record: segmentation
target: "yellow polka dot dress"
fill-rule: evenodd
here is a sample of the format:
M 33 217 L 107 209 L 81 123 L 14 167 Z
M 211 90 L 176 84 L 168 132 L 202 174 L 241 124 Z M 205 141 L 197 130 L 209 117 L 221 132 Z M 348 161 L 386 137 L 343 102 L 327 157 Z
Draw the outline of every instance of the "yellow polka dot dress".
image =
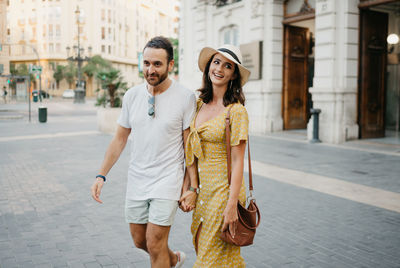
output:
M 240 140 L 247 140 L 248 130 L 248 117 L 247 112 L 244 106 L 238 103 L 232 104 L 226 107 L 224 112 L 195 128 L 195 121 L 198 112 L 203 102 L 198 99 L 197 106 L 197 112 L 190 126 L 190 132 L 186 146 L 186 160 L 188 167 L 192 164 L 195 156 L 198 160 L 198 165 L 200 189 L 192 219 L 191 232 L 193 236 L 193 243 L 195 246 L 195 238 L 200 225 L 203 225 L 199 236 L 197 257 L 194 267 L 245 267 L 245 263 L 240 253 L 240 247 L 235 246 L 224 242 L 219 237 L 223 223 L 223 218 L 222 214 L 226 206 L 229 195 L 229 187 L 227 177 L 227 159 L 225 137 L 225 118 L 230 106 L 232 106 L 230 113 L 231 131 L 231 146 L 239 145 Z M 245 189 L 244 180 L 242 180 L 242 185 L 239 196 L 239 201 L 245 204 Z

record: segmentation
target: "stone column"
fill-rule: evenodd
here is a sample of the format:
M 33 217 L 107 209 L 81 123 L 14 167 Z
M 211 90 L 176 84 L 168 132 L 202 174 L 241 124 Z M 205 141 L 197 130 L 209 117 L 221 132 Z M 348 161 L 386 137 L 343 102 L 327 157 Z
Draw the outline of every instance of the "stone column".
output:
M 357 112 L 357 100 L 358 52 L 359 18 L 358 0 L 318 0 L 316 4 L 316 17 L 315 24 L 316 28 L 315 41 L 315 71 L 313 87 L 310 90 L 312 96 L 314 108 L 321 108 L 319 136 L 323 142 L 332 143 L 341 143 L 347 140 L 358 138 Z M 309 134 L 312 129 L 312 123 L 308 123 Z
M 283 0 L 268 0 L 264 2 L 263 8 L 264 20 L 263 24 L 262 71 L 262 80 L 254 81 L 250 81 L 245 87 L 245 92 L 247 100 L 246 107 L 249 113 L 250 119 L 250 131 L 253 133 L 258 133 L 262 134 L 282 130 L 283 126 L 283 122 L 281 113 L 282 93 L 282 68 L 283 63 L 282 58 L 283 28 L 282 24 L 283 14 Z

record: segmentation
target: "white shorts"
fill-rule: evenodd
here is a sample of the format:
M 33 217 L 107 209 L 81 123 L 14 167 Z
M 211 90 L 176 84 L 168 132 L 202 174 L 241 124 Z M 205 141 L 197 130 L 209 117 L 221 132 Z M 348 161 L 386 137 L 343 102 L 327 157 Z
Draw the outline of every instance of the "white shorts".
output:
M 150 222 L 157 225 L 164 226 L 172 226 L 174 219 L 178 206 L 178 201 L 174 200 L 159 199 L 137 200 L 128 200 L 127 198 L 125 205 L 125 218 L 127 223 L 144 224 Z

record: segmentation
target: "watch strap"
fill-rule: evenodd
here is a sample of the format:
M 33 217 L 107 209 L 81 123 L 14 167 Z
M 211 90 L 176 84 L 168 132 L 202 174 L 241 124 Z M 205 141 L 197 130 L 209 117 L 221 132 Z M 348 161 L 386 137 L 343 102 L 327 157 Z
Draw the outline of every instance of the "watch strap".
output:
M 199 188 L 195 188 L 191 186 L 189 187 L 189 191 L 192 191 L 198 194 L 199 192 Z
M 96 175 L 96 178 L 102 178 L 105 183 L 106 181 L 106 177 L 102 175 L 98 174 L 100 175 Z

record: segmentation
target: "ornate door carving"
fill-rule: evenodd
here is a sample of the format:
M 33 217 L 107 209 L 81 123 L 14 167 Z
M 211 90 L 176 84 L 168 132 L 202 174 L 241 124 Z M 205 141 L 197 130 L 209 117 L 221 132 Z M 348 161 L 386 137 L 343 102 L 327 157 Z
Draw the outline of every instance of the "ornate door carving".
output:
M 307 82 L 308 66 L 309 38 L 309 32 L 307 28 L 296 27 L 287 25 L 285 27 L 284 54 L 283 92 L 283 109 L 284 129 L 301 129 L 306 128 L 307 122 L 307 100 L 308 86 Z

